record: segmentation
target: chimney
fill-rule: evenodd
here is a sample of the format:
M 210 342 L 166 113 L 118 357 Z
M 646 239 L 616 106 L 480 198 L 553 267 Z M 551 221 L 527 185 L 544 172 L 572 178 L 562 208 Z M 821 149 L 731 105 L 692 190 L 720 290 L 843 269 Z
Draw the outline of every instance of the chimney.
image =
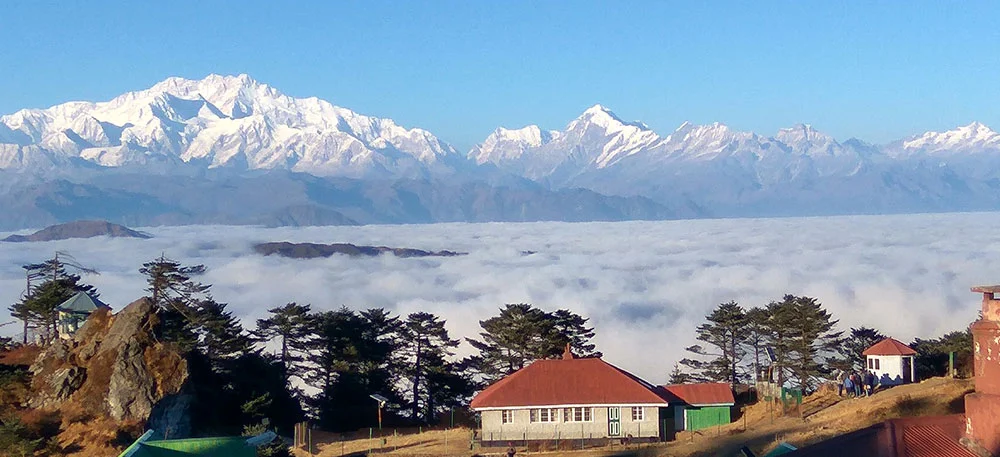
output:
M 565 349 L 562 355 L 562 359 L 565 360 L 570 360 L 575 359 L 575 357 L 572 352 L 571 349 L 571 344 L 567 343 L 565 347 Z
M 1000 285 L 973 287 L 971 291 L 983 294 L 981 317 L 971 325 L 973 339 L 975 392 L 965 395 L 966 436 L 962 441 L 971 442 L 967 447 L 979 454 L 985 452 L 994 455 L 1000 454 L 1000 302 L 994 295 L 1000 291 Z

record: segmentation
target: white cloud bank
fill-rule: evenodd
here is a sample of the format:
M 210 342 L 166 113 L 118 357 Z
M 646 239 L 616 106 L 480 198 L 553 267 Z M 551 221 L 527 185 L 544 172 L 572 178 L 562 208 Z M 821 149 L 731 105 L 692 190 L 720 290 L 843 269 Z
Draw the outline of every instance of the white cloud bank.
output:
M 963 328 L 976 317 L 980 298 L 968 291 L 971 285 L 1000 283 L 996 262 L 1000 255 L 1000 213 L 603 223 L 456 224 L 265 229 L 244 227 L 168 227 L 145 229 L 156 237 L 150 240 L 112 239 L 71 240 L 42 243 L 0 243 L 0 304 L 14 303 L 25 285 L 20 264 L 41 261 L 61 249 L 102 273 L 85 279 L 99 287 L 104 300 L 118 309 L 143 294 L 144 283 L 137 270 L 141 263 L 162 254 L 188 264 L 205 263 L 209 271 L 203 281 L 214 284 L 213 294 L 247 322 L 266 315 L 265 309 L 291 301 L 312 304 L 315 309 L 386 307 L 402 314 L 423 310 L 443 315 L 454 336 L 475 336 L 479 321 L 495 314 L 503 303 L 527 302 L 548 310 L 565 307 L 589 317 L 597 330 L 596 342 L 608 361 L 654 382 L 665 382 L 671 366 L 685 355 L 683 348 L 694 342 L 694 330 L 709 310 L 722 301 L 735 300 L 747 306 L 765 304 L 788 293 L 818 297 L 841 321 L 841 328 L 863 325 L 875 327 L 904 341 Z M 399 259 L 392 257 L 295 260 L 251 254 L 253 242 L 282 240 L 365 244 L 466 251 L 468 256 L 449 258 Z M 18 331 L 15 324 L 0 328 L 7 335 Z

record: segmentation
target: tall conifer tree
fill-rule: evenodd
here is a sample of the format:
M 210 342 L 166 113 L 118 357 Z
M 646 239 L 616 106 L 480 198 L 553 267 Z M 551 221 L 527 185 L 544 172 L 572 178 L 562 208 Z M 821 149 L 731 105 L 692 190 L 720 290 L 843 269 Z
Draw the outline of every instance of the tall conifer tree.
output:
M 709 345 L 707 349 L 701 345 L 694 345 L 685 349 L 690 352 L 705 357 L 710 357 L 709 361 L 685 358 L 679 363 L 694 370 L 693 377 L 701 380 L 726 382 L 734 386 L 740 381 L 739 365 L 745 356 L 745 345 L 747 333 L 747 319 L 744 311 L 735 301 L 719 304 L 706 318 L 707 322 L 697 327 L 697 339 Z

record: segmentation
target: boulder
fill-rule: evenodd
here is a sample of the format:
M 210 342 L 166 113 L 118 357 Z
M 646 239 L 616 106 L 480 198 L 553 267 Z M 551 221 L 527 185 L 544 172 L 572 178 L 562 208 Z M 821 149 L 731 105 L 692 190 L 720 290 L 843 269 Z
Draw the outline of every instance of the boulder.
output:
M 154 396 L 155 387 L 153 384 L 155 380 L 148 371 L 143 355 L 144 351 L 140 343 L 134 337 L 119 348 L 113 365 L 107 395 L 107 402 L 111 417 L 117 420 L 122 420 L 128 418 L 148 418 L 153 406 L 157 399 Z
M 157 410 L 167 412 L 165 417 L 157 420 L 177 429 L 190 429 L 184 425 L 191 401 L 178 401 L 177 396 L 183 395 L 189 374 L 186 360 L 173 345 L 158 342 L 155 333 L 159 321 L 152 303 L 146 299 L 140 299 L 127 306 L 114 315 L 103 309 L 92 314 L 71 341 L 65 340 L 56 341 L 42 352 L 31 366 L 32 378 L 32 397 L 29 404 L 34 407 L 61 408 L 65 406 L 101 417 L 109 417 L 117 421 L 140 422 L 150 420 L 157 403 L 170 397 L 169 404 Z

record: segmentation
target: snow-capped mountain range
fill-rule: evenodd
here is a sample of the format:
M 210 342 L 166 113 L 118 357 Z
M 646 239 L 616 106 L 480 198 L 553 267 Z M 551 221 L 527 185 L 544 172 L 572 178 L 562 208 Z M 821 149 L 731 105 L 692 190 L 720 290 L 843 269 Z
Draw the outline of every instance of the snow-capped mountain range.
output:
M 878 146 L 854 139 L 841 142 L 806 125 L 797 125 L 768 136 L 734 130 L 723 124 L 696 125 L 685 123 L 663 137 L 640 122 L 626 122 L 601 105 L 592 106 L 561 130 L 547 130 L 533 124 L 519 129 L 499 128 L 465 154 L 423 129 L 401 127 L 391 120 L 366 116 L 316 98 L 293 98 L 246 75 L 228 76 L 211 75 L 201 80 L 169 78 L 146 90 L 127 93 L 106 102 L 69 102 L 46 109 L 27 109 L 0 117 L 0 170 L 42 172 L 77 167 L 141 172 L 146 168 L 168 169 L 281 170 L 305 173 L 326 179 L 450 181 L 495 183 L 499 181 L 517 187 L 530 181 L 548 191 L 586 189 L 610 196 L 647 198 L 669 208 L 697 208 L 694 215 L 775 215 L 991 209 L 1000 209 L 1000 134 L 977 122 L 945 132 L 929 132 Z M 677 216 L 693 215 L 680 210 Z
M 116 167 L 154 162 L 182 162 L 214 167 L 232 167 L 246 169 L 286 169 L 320 175 L 360 177 L 416 177 L 428 172 L 444 173 L 453 172 L 448 160 L 460 156 L 455 150 L 425 130 L 401 128 L 391 120 L 365 116 L 316 98 L 292 98 L 245 75 L 233 76 L 211 75 L 201 80 L 170 78 L 147 90 L 127 93 L 102 103 L 71 102 L 44 109 L 25 109 L 0 119 L 0 168 L 31 166 L 46 162 L 57 164 L 76 157 L 104 167 Z

